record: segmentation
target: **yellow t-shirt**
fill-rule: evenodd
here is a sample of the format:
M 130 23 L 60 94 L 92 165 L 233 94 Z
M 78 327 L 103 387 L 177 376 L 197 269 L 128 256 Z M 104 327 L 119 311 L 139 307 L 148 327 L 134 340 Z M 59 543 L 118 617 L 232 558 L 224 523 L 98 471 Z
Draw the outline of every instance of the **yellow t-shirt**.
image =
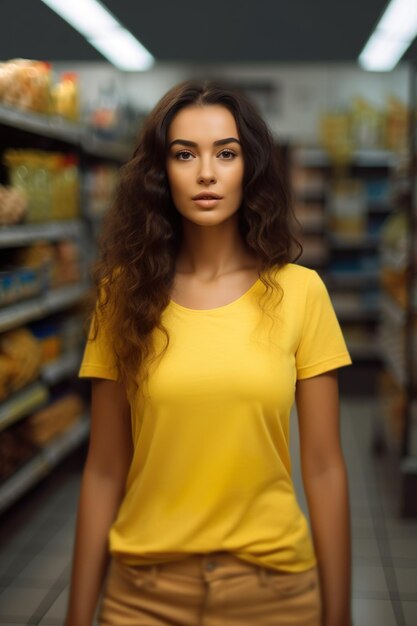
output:
M 294 399 L 296 380 L 310 377 L 352 363 L 326 287 L 316 271 L 292 263 L 276 271 L 276 277 L 284 292 L 282 300 L 266 306 L 275 318 L 261 316 L 258 299 L 266 289 L 260 279 L 242 296 L 229 304 L 208 310 L 190 309 L 171 301 L 163 313 L 163 322 L 169 332 L 170 344 L 166 353 L 151 369 L 146 394 L 131 402 L 134 453 L 127 479 L 126 492 L 116 519 L 110 531 L 110 552 L 128 564 L 150 564 L 182 558 L 189 554 L 225 550 L 244 560 L 278 570 L 297 572 L 313 567 L 316 561 L 307 520 L 299 507 L 293 488 L 289 450 L 289 418 Z M 105 333 L 99 331 L 96 341 L 87 343 L 79 376 L 118 379 Z M 164 344 L 162 332 L 155 333 L 155 346 L 159 350 Z

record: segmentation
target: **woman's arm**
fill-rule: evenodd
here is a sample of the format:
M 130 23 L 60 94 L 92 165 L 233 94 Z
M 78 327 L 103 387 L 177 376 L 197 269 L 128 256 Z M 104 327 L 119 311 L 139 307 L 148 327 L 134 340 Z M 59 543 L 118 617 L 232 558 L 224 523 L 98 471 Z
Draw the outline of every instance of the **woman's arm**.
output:
M 130 408 L 123 387 L 117 382 L 95 378 L 92 383 L 91 426 L 90 444 L 81 484 L 69 601 L 65 626 L 91 626 L 108 564 L 108 532 L 116 516 L 123 495 L 126 477 L 132 454 L 132 444 L 130 424 Z
M 347 474 L 340 442 L 339 421 L 339 397 L 337 371 L 334 370 L 318 376 L 297 381 L 296 394 L 296 402 L 299 422 L 301 463 L 304 487 L 308 504 L 314 545 L 317 556 L 323 604 L 323 626 L 351 626 L 351 555 L 349 502 Z

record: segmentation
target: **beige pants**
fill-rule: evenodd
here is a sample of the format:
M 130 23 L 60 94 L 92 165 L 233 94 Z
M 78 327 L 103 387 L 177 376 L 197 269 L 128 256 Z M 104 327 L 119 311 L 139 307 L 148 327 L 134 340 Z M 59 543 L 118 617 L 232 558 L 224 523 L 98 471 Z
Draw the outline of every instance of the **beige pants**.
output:
M 213 552 L 209 554 L 193 555 L 179 561 L 148 566 L 127 566 L 112 558 L 99 613 L 99 626 L 283 626 L 320 626 L 321 606 L 317 568 L 298 573 L 283 573 L 246 562 L 227 552 Z

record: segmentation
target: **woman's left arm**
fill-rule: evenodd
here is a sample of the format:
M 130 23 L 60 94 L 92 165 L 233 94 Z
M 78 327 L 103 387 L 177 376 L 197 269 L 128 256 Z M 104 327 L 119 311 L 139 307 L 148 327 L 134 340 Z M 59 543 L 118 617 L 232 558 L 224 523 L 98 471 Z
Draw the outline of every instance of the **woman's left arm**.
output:
M 340 411 L 337 369 L 317 376 L 297 381 L 296 392 L 296 401 L 299 425 L 301 463 L 303 482 L 309 510 L 314 545 L 318 562 L 323 608 L 323 626 L 351 626 L 351 546 L 349 501 L 347 473 L 340 442 L 339 417 Z

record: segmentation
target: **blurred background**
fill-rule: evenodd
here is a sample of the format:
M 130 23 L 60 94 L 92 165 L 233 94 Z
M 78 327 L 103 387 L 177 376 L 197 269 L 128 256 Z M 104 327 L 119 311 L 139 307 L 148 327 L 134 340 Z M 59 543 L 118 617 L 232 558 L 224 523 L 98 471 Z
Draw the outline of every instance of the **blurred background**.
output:
M 76 379 L 85 339 L 83 303 L 90 286 L 89 269 L 96 254 L 101 222 L 110 204 L 120 168 L 129 157 L 144 117 L 171 86 L 187 78 L 225 78 L 251 95 L 267 120 L 291 187 L 304 252 L 298 262 L 319 272 L 328 288 L 354 363 L 340 372 L 342 438 L 350 476 L 353 538 L 353 603 L 355 626 L 417 626 L 417 230 L 416 226 L 417 2 L 413 0 L 315 0 L 272 1 L 212 0 L 205 5 L 185 0 L 130 1 L 126 0 L 3 0 L 0 7 L 0 379 L 0 624 L 61 624 L 65 609 L 79 484 L 89 433 L 89 383 Z M 297 423 L 293 418 L 294 475 L 301 503 L 305 507 L 297 455 Z

